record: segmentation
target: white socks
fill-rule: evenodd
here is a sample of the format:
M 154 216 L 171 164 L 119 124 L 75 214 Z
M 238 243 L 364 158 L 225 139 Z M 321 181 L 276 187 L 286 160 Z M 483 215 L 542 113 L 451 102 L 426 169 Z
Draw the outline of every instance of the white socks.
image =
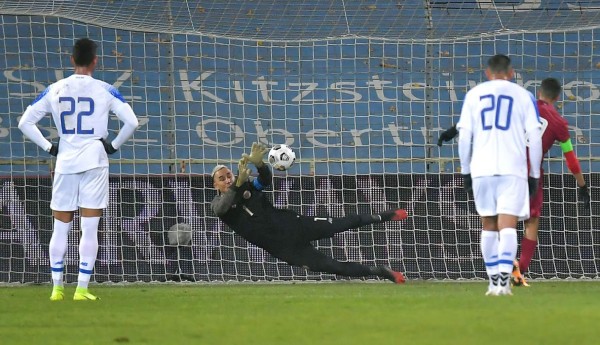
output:
M 499 273 L 498 258 L 499 247 L 498 232 L 496 231 L 492 231 L 482 230 L 480 243 L 483 259 L 486 267 L 486 271 L 490 280 L 490 284 L 497 285 L 497 278 Z
M 100 217 L 81 217 L 81 237 L 79 245 L 79 253 L 80 261 L 78 279 L 78 287 L 81 288 L 87 289 L 93 270 L 97 255 L 98 249 L 98 236 L 97 236 Z
M 483 230 L 481 236 L 481 248 L 482 254 L 486 267 L 486 271 L 490 280 L 490 285 L 497 285 L 499 281 L 501 285 L 506 285 L 508 279 L 513 269 L 513 263 L 516 257 L 518 242 L 516 229 L 512 228 L 505 228 L 498 232 L 494 231 L 489 231 Z
M 499 269 L 500 273 L 506 273 L 510 274 L 513 268 L 513 264 L 516 257 L 518 245 L 517 231 L 513 228 L 505 228 L 500 230 L 499 239 L 500 239 L 498 247 L 499 263 Z
M 51 273 L 53 284 L 55 286 L 63 286 L 64 264 L 64 259 L 67 249 L 67 244 L 68 234 L 71 229 L 72 223 L 73 222 L 65 223 L 54 218 L 53 233 L 49 245 L 49 254 Z

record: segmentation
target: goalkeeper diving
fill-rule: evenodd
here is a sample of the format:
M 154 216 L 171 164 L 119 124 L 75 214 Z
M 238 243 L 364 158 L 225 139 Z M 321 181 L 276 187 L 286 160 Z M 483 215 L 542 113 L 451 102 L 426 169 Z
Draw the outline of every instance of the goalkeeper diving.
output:
M 291 210 L 275 208 L 262 190 L 271 185 L 272 174 L 270 169 L 263 159 L 267 149 L 259 143 L 253 143 L 250 155 L 244 154 L 239 162 L 237 179 L 226 165 L 217 165 L 211 173 L 217 194 L 211 203 L 212 211 L 230 228 L 249 242 L 263 249 L 275 257 L 291 265 L 304 267 L 312 271 L 354 277 L 378 276 L 399 284 L 406 282 L 402 272 L 397 272 L 386 266 L 373 267 L 353 262 L 340 262 L 324 254 L 312 245 L 311 241 L 329 238 L 338 233 L 372 224 L 393 221 L 400 221 L 407 218 L 407 212 L 402 209 L 389 210 L 379 214 L 356 214 L 340 218 L 303 216 Z M 248 163 L 252 163 L 258 169 L 258 177 L 252 177 Z

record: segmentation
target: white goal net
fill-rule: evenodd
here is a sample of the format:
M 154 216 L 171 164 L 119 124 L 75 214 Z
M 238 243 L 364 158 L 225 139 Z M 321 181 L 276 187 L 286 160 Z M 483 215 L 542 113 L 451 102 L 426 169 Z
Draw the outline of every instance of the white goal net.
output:
M 244 280 L 328 280 L 342 278 L 288 266 L 238 237 L 213 215 L 208 204 L 215 194 L 209 174 L 216 163 L 234 164 L 255 140 L 268 145 L 285 143 L 294 148 L 299 162 L 287 174 L 275 173 L 271 196 L 275 205 L 314 216 L 377 212 L 396 207 L 406 208 L 411 216 L 406 221 L 360 228 L 317 243 L 318 247 L 340 260 L 358 261 L 370 265 L 388 265 L 414 279 L 470 279 L 486 277 L 479 247 L 480 224 L 472 202 L 462 190 L 456 144 L 436 145 L 439 132 L 456 122 L 465 92 L 484 79 L 483 70 L 488 57 L 496 53 L 509 54 L 518 73 L 515 81 L 534 93 L 543 78 L 558 77 L 565 89 L 558 107 L 569 122 L 576 150 L 592 194 L 591 213 L 577 204 L 575 182 L 563 162 L 560 149 L 552 150 L 546 164 L 545 201 L 541 220 L 538 249 L 530 267 L 531 278 L 598 278 L 600 269 L 600 237 L 598 208 L 600 181 L 600 58 L 598 51 L 600 8 L 598 1 L 537 0 L 289 1 L 104 1 L 64 0 L 60 1 L 0 1 L 0 264 L 0 282 L 45 282 L 50 280 L 47 254 L 52 225 L 50 207 L 52 158 L 23 137 L 16 124 L 25 109 L 47 85 L 72 73 L 68 57 L 75 39 L 87 36 L 99 43 L 99 66 L 94 76 L 117 86 L 139 116 L 141 126 L 134 136 L 111 160 L 110 204 L 102 221 L 99 235 L 100 249 L 94 277 L 96 281 L 160 281 L 173 278 L 203 281 Z M 66 259 L 67 280 L 76 280 L 78 229 L 76 218 Z M 57 137 L 49 116 L 39 123 L 49 140 Z

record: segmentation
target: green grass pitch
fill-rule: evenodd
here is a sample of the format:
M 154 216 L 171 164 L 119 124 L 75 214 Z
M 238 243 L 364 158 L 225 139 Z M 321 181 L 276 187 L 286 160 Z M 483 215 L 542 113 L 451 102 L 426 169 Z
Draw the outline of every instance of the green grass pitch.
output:
M 464 283 L 411 281 L 405 284 L 347 282 L 337 283 L 262 284 L 191 284 L 173 285 L 145 284 L 92 286 L 92 291 L 103 299 L 97 302 L 75 302 L 71 300 L 75 286 L 66 286 L 67 299 L 61 302 L 49 302 L 50 286 L 0 286 L 0 343 L 5 344 L 310 344 L 485 344 L 600 344 L 600 282 L 533 282 L 531 287 L 513 288 L 514 296 L 485 297 L 485 282 Z

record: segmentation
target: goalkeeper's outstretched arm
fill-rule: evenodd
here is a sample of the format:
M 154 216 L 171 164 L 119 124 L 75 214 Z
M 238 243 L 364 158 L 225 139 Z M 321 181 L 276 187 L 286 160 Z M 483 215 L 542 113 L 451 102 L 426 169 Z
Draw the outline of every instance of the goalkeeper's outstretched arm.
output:
M 268 166 L 264 162 L 264 156 L 268 150 L 265 146 L 259 143 L 255 142 L 252 146 L 250 154 L 243 154 L 242 157 L 256 166 L 259 176 L 256 178 L 251 179 L 253 186 L 258 190 L 262 190 L 266 187 L 270 185 L 272 180 L 272 173 Z

